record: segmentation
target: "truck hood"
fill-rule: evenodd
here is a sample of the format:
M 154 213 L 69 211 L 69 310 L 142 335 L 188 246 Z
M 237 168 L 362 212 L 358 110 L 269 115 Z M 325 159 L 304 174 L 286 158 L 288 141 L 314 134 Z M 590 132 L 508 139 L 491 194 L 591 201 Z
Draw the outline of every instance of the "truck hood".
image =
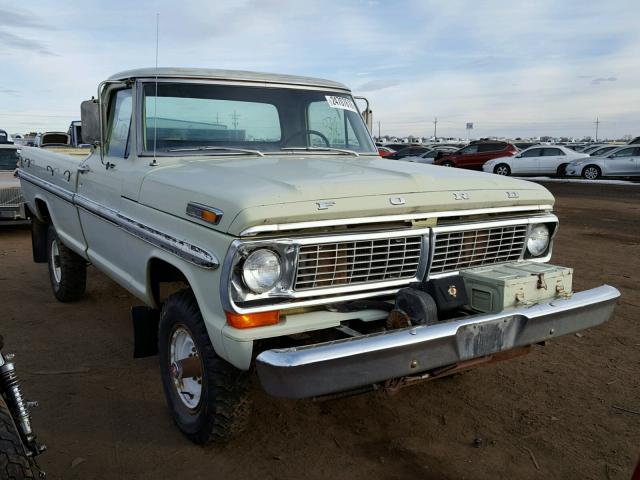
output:
M 138 201 L 142 204 L 194 221 L 184 213 L 188 202 L 195 202 L 223 210 L 221 223 L 211 228 L 236 235 L 246 228 L 263 224 L 439 211 L 522 205 L 553 204 L 553 197 L 545 188 L 533 183 L 484 173 L 409 162 L 386 160 L 379 157 L 348 157 L 333 155 L 285 156 L 252 158 L 186 157 L 176 159 L 171 164 L 155 167 L 145 177 L 142 183 Z M 466 199 L 456 201 L 452 192 L 467 192 Z M 336 202 L 330 206 L 321 201 Z

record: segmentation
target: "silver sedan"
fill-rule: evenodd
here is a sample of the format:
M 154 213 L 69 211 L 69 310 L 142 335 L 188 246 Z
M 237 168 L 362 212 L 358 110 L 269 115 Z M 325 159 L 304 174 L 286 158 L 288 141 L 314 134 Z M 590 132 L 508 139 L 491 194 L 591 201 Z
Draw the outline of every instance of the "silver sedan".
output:
M 567 175 L 572 176 L 581 176 L 586 179 L 593 180 L 603 177 L 611 176 L 618 177 L 625 177 L 640 176 L 640 146 L 636 145 L 627 145 L 608 152 L 604 155 L 584 158 L 573 161 L 566 168 Z

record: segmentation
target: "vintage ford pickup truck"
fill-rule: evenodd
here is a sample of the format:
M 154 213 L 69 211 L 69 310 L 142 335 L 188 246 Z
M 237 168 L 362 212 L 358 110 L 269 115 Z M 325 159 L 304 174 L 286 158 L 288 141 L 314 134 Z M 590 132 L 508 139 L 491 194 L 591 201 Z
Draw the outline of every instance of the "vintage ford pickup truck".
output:
M 255 368 L 264 389 L 272 395 L 294 398 L 335 396 L 380 388 L 390 390 L 527 352 L 533 345 L 607 321 L 620 293 L 609 285 L 573 293 L 571 269 L 548 265 L 559 220 L 552 212 L 554 198 L 543 186 L 497 175 L 381 159 L 348 88 L 337 82 L 303 77 L 220 70 L 162 68 L 133 70 L 117 74 L 99 85 L 96 99 L 81 104 L 83 137 L 95 147 L 86 160 L 36 148 L 23 148 L 18 173 L 32 221 L 33 260 L 47 263 L 54 295 L 62 302 L 78 299 L 85 291 L 87 265 L 94 265 L 146 304 L 133 309 L 136 348 L 155 342 L 166 400 L 178 427 L 195 443 L 226 439 L 242 430 L 248 420 L 250 372 Z

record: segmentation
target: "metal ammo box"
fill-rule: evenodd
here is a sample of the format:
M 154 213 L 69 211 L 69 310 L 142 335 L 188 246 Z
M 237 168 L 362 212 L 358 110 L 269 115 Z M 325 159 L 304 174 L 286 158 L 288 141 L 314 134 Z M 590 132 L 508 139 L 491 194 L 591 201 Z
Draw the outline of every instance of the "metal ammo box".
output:
M 498 312 L 510 307 L 531 305 L 546 300 L 555 298 L 568 297 L 572 294 L 572 269 L 566 267 L 530 262 L 469 269 L 461 272 L 467 290 L 470 306 L 475 310 L 482 312 Z

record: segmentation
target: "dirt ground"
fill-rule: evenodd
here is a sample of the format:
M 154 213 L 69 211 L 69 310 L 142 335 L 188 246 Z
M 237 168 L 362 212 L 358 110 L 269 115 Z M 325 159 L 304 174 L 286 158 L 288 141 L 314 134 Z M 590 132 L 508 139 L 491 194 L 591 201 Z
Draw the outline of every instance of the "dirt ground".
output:
M 613 319 L 601 327 L 559 339 L 520 358 L 468 372 L 464 375 L 411 387 L 392 397 L 376 394 L 318 403 L 274 399 L 261 392 L 256 378 L 253 394 L 255 407 L 249 432 L 224 447 L 200 447 L 190 444 L 172 424 L 162 394 L 156 358 L 132 359 L 132 330 L 128 309 L 139 302 L 95 269 L 90 267 L 87 296 L 75 304 L 56 303 L 50 291 L 46 265 L 32 263 L 28 229 L 0 228 L 0 331 L 5 337 L 8 351 L 14 351 L 26 396 L 40 401 L 41 406 L 33 414 L 38 436 L 50 447 L 40 462 L 51 478 L 92 479 L 226 478 L 231 479 L 492 479 L 496 478 L 629 479 L 640 450 L 640 187 L 548 184 L 557 198 L 556 212 L 561 222 L 553 262 L 575 268 L 574 287 L 579 290 L 608 283 L 621 289 L 622 296 Z

